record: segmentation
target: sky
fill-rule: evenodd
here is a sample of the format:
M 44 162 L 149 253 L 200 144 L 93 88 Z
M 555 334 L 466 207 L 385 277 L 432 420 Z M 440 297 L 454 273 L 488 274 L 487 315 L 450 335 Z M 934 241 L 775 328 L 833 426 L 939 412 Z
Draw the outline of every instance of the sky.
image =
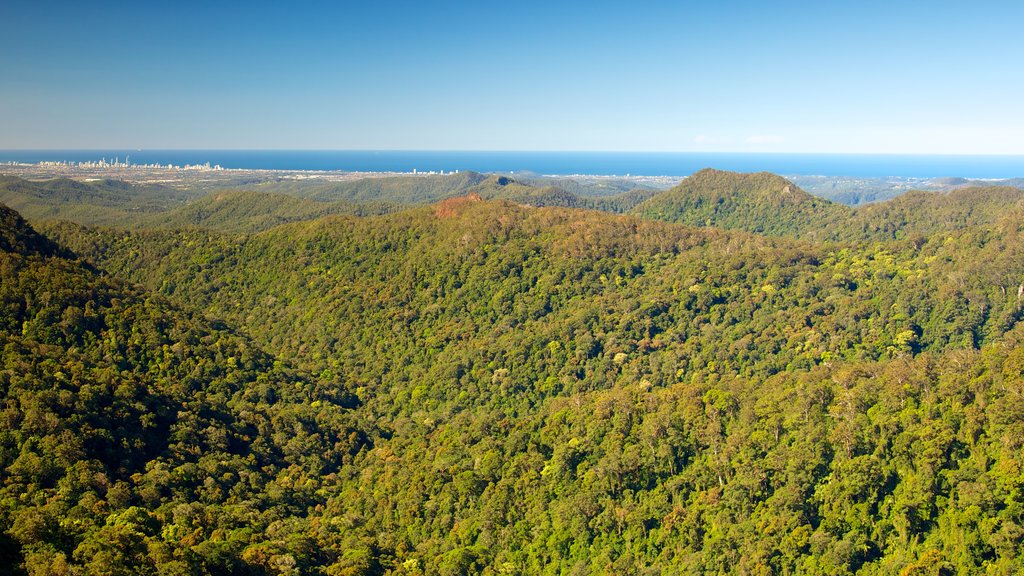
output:
M 118 2 L 90 3 L 15 0 L 3 9 L 0 39 L 0 149 L 196 149 L 519 150 L 985 154 L 1024 154 L 1024 4 L 1018 1 L 704 2 L 505 1 L 443 2 Z

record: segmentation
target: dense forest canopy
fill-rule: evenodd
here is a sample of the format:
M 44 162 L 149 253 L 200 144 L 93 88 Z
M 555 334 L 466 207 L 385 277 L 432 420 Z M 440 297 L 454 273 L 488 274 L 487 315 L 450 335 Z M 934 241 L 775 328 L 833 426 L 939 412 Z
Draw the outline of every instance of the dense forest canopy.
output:
M 414 176 L 370 177 L 347 181 L 294 180 L 251 183 L 239 187 L 208 191 L 204 185 L 197 187 L 130 184 L 110 180 L 84 182 L 63 178 L 36 182 L 0 175 L 0 201 L 30 218 L 67 220 L 87 225 L 107 225 L 137 228 L 176 228 L 197 227 L 229 232 L 256 232 L 289 222 L 313 219 L 333 214 L 370 215 L 387 213 L 474 193 L 487 198 L 500 198 L 532 206 L 559 206 L 594 209 L 622 213 L 658 193 L 655 189 L 644 187 L 627 187 L 628 182 L 612 180 L 588 184 L 565 178 L 534 177 L 526 182 L 503 176 L 464 172 L 455 174 Z
M 67 178 L 59 178 L 40 182 L 30 181 L 15 177 L 0 175 L 0 203 L 16 210 L 26 217 L 44 219 L 60 218 L 88 224 L 123 225 L 127 222 L 152 214 L 173 209 L 195 196 L 195 192 L 159 185 L 136 185 L 114 180 L 83 182 Z
M 953 188 L 947 192 L 911 191 L 887 201 L 850 207 L 808 194 L 788 180 L 770 173 L 742 174 L 709 169 L 698 172 L 670 190 L 657 194 L 633 208 L 632 213 L 648 218 L 691 225 L 745 230 L 765 235 L 798 237 L 816 241 L 847 242 L 870 240 L 889 240 L 956 230 L 975 225 L 993 225 L 1010 210 L 1024 206 L 1024 190 L 1018 187 L 983 185 Z
M 832 223 L 850 215 L 851 208 L 812 196 L 785 179 L 771 173 L 741 174 L 710 169 L 705 169 L 694 174 L 672 189 L 657 195 L 636 207 L 634 213 L 646 217 L 692 225 L 738 229 L 769 235 L 807 235 L 827 230 Z
M 66 253 L 57 253 L 12 211 L 0 207 L 5 233 L 0 249 L 0 345 L 2 351 L 0 457 L 4 485 L 0 489 L 0 519 L 5 531 L 0 543 L 6 571 L 44 574 L 74 572 L 113 574 L 229 572 L 246 569 L 242 554 L 247 547 L 274 547 L 265 529 L 283 515 L 297 514 L 315 500 L 295 489 L 289 475 L 317 475 L 321 482 L 360 451 L 370 438 L 349 415 L 357 399 L 341 382 L 302 375 L 217 322 L 212 323 L 161 298 L 103 275 Z
M 637 216 L 610 214 L 570 193 L 496 176 L 477 180 L 460 196 L 422 207 L 323 211 L 331 202 L 247 192 L 204 199 L 173 211 L 181 220 L 141 220 L 129 229 L 40 220 L 35 230 L 10 209 L 0 210 L 0 390 L 4 423 L 0 430 L 0 553 L 11 573 L 490 574 L 1014 574 L 1024 570 L 1024 214 L 1018 190 L 996 188 L 913 194 L 856 210 L 811 197 L 780 177 L 704 171 L 668 191 L 597 197 Z

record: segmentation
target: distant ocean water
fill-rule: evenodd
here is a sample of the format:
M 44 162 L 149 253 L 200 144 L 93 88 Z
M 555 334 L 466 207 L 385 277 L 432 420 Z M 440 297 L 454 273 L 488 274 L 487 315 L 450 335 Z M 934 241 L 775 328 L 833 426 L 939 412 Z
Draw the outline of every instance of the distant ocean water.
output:
M 505 152 L 426 151 L 162 150 L 48 150 L 0 151 L 0 162 L 80 161 L 113 160 L 116 156 L 123 162 L 128 155 L 132 164 L 218 164 L 226 168 L 300 170 L 330 170 L 392 172 L 472 170 L 482 172 L 530 172 L 549 175 L 589 174 L 594 175 L 617 175 L 684 176 L 706 167 L 745 172 L 765 171 L 790 175 L 931 178 L 937 177 L 996 178 L 1024 177 L 1024 156 L 880 155 L 858 154 L 773 154 L 727 153 L 615 152 Z

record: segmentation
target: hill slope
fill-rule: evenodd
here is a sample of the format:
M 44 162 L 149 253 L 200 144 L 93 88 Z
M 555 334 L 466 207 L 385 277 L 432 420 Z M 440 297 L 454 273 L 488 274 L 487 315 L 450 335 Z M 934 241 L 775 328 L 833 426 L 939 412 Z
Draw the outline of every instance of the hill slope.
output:
M 0 251 L 8 253 L 15 253 L 27 256 L 31 255 L 52 256 L 62 252 L 60 248 L 47 238 L 39 234 L 22 218 L 20 214 L 6 206 L 0 203 Z
M 993 225 L 1024 204 L 1024 190 L 1013 187 L 970 187 L 956 189 L 947 193 L 912 191 L 885 202 L 866 205 L 856 209 L 852 218 L 846 223 L 835 225 L 828 235 L 835 240 L 846 241 L 862 238 L 881 239 L 905 238 L 914 235 L 921 236 L 982 225 Z
M 643 201 L 657 194 L 658 190 L 644 189 L 635 189 L 613 194 L 598 196 L 585 196 L 556 186 L 546 185 L 540 186 L 519 181 L 506 176 L 491 176 L 468 190 L 467 193 L 475 193 L 486 199 L 499 199 L 536 207 L 560 207 L 598 210 L 615 213 L 624 213 Z
M 533 208 L 472 197 L 371 219 L 331 216 L 243 237 L 198 231 L 120 231 L 51 224 L 46 230 L 105 269 L 238 325 L 267 349 L 313 373 L 359 386 L 358 419 L 382 427 L 372 447 L 334 476 L 286 475 L 324 500 L 320 506 L 296 509 L 269 530 L 266 552 L 317 566 L 358 574 L 571 573 L 641 574 L 642 569 L 704 573 L 1013 573 L 1022 569 L 1019 551 L 1024 535 L 1020 435 L 1024 427 L 1024 354 L 1021 339 L 1024 244 L 1019 210 L 990 225 L 969 227 L 913 241 L 827 247 L 802 242 L 563 209 Z
M 564 178 L 534 178 L 522 181 L 505 176 L 487 176 L 471 172 L 438 176 L 375 178 L 343 183 L 307 182 L 276 182 L 245 189 L 219 191 L 197 199 L 194 192 L 158 186 L 136 186 L 117 181 L 85 182 L 63 179 L 36 183 L 9 177 L 0 178 L 0 202 L 5 202 L 34 219 L 68 219 L 82 224 L 154 227 L 193 226 L 229 232 L 257 232 L 288 222 L 309 220 L 332 214 L 370 215 L 396 211 L 405 206 L 476 193 L 487 199 L 503 199 L 530 206 L 560 206 L 618 213 L 629 212 L 646 217 L 698 226 L 740 229 L 762 234 L 838 242 L 889 240 L 994 221 L 1003 212 L 1020 204 L 1022 193 L 1014 187 L 958 187 L 947 193 L 909 192 L 897 198 L 852 209 L 809 196 L 783 178 L 768 174 L 740 174 L 704 169 L 667 192 L 643 188 L 614 193 L 629 183 L 612 181 L 583 184 Z
M 463 194 L 470 188 L 484 181 L 488 176 L 470 171 L 438 175 L 379 177 L 366 178 L 352 181 L 321 183 L 305 181 L 287 181 L 266 183 L 252 188 L 258 191 L 287 194 L 324 202 L 339 201 L 380 201 L 407 204 L 420 204 L 434 202 Z
M 632 213 L 648 218 L 692 225 L 737 229 L 768 235 L 813 236 L 829 226 L 830 222 L 847 217 L 851 209 L 807 194 L 787 180 L 769 173 L 744 174 L 708 169 L 693 174 L 675 187 L 653 197 L 634 208 Z
M 280 194 L 247 190 L 223 190 L 188 202 L 184 205 L 140 220 L 137 225 L 141 227 L 153 227 L 174 228 L 197 227 L 228 232 L 257 232 L 290 222 L 314 219 L 333 214 L 367 215 L 384 213 L 397 210 L 399 205 L 376 202 L 353 203 L 344 201 L 322 202 Z
M 66 178 L 36 182 L 8 176 L 0 176 L 0 202 L 16 210 L 26 217 L 33 219 L 67 219 L 86 224 L 105 225 L 124 225 L 151 214 L 175 208 L 196 194 L 190 192 L 168 187 L 151 185 L 141 186 L 114 180 L 83 182 Z
M 324 503 L 321 497 L 294 483 L 290 476 L 334 474 L 360 451 L 369 439 L 348 416 L 356 400 L 339 381 L 314 378 L 298 373 L 229 330 L 180 309 L 161 298 L 95 272 L 34 232 L 14 211 L 0 205 L 0 437 L 0 571 L 7 573 L 106 573 L 110 574 L 203 573 L 260 573 L 304 543 L 276 541 L 266 530 L 276 519 Z M 323 551 L 314 561 L 329 565 L 341 556 Z M 314 560 L 299 551 L 301 570 Z

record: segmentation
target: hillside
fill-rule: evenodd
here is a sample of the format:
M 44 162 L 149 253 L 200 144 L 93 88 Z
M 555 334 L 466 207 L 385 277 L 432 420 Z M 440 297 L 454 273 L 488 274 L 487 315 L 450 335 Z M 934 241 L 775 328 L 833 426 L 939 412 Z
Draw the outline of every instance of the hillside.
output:
M 305 476 L 329 478 L 367 446 L 369 438 L 348 415 L 358 401 L 338 380 L 302 375 L 220 324 L 180 309 L 167 300 L 96 272 L 39 237 L 16 213 L 0 205 L 0 472 L 0 571 L 7 574 L 98 573 L 112 574 L 233 573 L 268 570 L 294 547 L 305 549 L 307 543 L 280 540 L 267 528 L 325 500 L 295 480 Z M 299 567 L 338 561 L 340 553 L 327 552 L 328 543 L 316 543 L 323 551 L 311 559 L 304 555 Z
M 937 190 L 943 190 L 948 191 L 962 188 L 1008 187 L 1024 189 L 1024 178 L 1013 178 L 993 180 L 978 180 L 962 178 L 942 178 L 933 180 L 931 183 Z
M 0 176 L 0 202 L 16 210 L 26 217 L 34 219 L 66 219 L 85 224 L 104 225 L 122 225 L 142 219 L 147 215 L 175 208 L 196 195 L 192 192 L 156 185 L 134 185 L 114 180 L 83 182 L 66 178 L 36 182 L 8 176 Z
M 751 232 L 775 236 L 814 236 L 834 221 L 846 218 L 850 212 L 849 208 L 809 195 L 784 178 L 768 173 L 744 174 L 708 169 L 698 172 L 685 179 L 677 186 L 653 197 L 634 208 L 632 213 L 648 218 L 691 225 L 745 230 Z
M 743 174 L 704 169 L 677 186 L 638 205 L 630 212 L 644 217 L 692 225 L 745 230 L 761 234 L 843 243 L 854 241 L 883 241 L 925 236 L 945 231 L 955 231 L 981 225 L 992 225 L 1024 203 L 1024 190 L 1013 187 L 959 187 L 946 192 L 909 191 L 891 199 L 850 208 L 810 196 L 781 177 L 765 173 Z
M 655 194 L 656 190 L 641 188 L 610 194 L 626 183 L 614 181 L 585 186 L 568 179 L 557 179 L 559 183 L 571 184 L 577 189 L 602 194 L 598 196 L 584 196 L 551 186 L 536 186 L 505 177 L 466 172 L 461 174 L 374 178 L 339 183 L 311 182 L 267 182 L 242 188 L 218 190 L 199 197 L 200 191 L 186 191 L 158 186 L 138 186 L 116 181 L 83 182 L 67 179 L 33 182 L 10 177 L 0 178 L 0 198 L 35 220 L 62 219 L 86 225 L 170 228 L 195 227 L 228 232 L 258 232 L 289 222 L 310 220 L 333 214 L 372 215 L 397 211 L 407 206 L 428 203 L 475 192 L 486 198 L 499 198 L 534 206 L 561 206 L 622 213 Z
M 224 190 L 207 195 L 165 212 L 153 215 L 139 221 L 138 227 L 152 227 L 173 228 L 196 227 L 228 232 L 255 232 L 269 229 L 288 222 L 310 220 L 333 214 L 369 215 L 385 213 L 399 209 L 398 205 L 381 202 L 367 202 L 359 203 L 342 201 L 321 202 L 280 194 L 247 190 Z
M 226 232 L 257 232 L 290 222 L 311 220 L 332 214 L 371 215 L 397 211 L 406 206 L 470 193 L 536 207 L 568 207 L 617 213 L 632 212 L 645 217 L 703 226 L 744 229 L 752 232 L 840 242 L 854 240 L 884 240 L 989 222 L 1021 201 L 1021 190 L 1013 187 L 960 188 L 948 193 L 911 192 L 891 200 L 850 209 L 808 196 L 782 178 L 766 174 L 740 174 L 705 169 L 667 192 L 644 188 L 597 196 L 582 195 L 554 186 L 538 186 L 505 176 L 474 174 L 373 179 L 345 183 L 344 194 L 338 183 L 305 183 L 283 185 L 288 194 L 268 192 L 281 184 L 266 184 L 249 189 L 223 190 L 194 198 L 195 192 L 158 187 L 141 187 L 114 181 L 84 183 L 65 179 L 34 183 L 10 177 L 0 182 L 0 195 L 34 219 L 67 219 L 81 224 L 168 228 L 197 227 Z M 347 194 L 360 200 L 330 200 L 326 198 Z
M 340 182 L 283 181 L 279 182 L 269 182 L 251 188 L 258 191 L 286 194 L 323 202 L 338 201 L 379 201 L 406 204 L 419 204 L 430 203 L 463 194 L 470 188 L 477 185 L 486 179 L 486 175 L 470 171 L 439 175 L 376 177 Z
M 62 253 L 61 248 L 47 238 L 39 234 L 15 211 L 0 203 L 0 252 L 20 254 L 26 256 L 52 256 Z
M 468 171 L 453 174 L 383 177 L 375 177 L 346 182 L 328 183 L 309 181 L 269 182 L 255 188 L 260 191 L 280 193 L 323 201 L 379 201 L 406 204 L 426 204 L 474 192 L 481 193 L 480 188 L 493 189 L 497 180 L 514 182 L 525 190 L 559 190 L 570 194 L 571 198 L 591 199 L 596 200 L 612 197 L 622 197 L 625 193 L 656 192 L 653 188 L 643 187 L 628 179 L 594 178 L 587 180 L 559 177 L 528 175 L 490 175 Z
M 915 191 L 909 192 L 886 202 L 857 207 L 851 220 L 832 229 L 830 236 L 837 240 L 850 240 L 860 238 L 884 239 L 903 238 L 915 235 L 919 237 L 949 230 L 958 230 L 973 226 L 994 224 L 1016 209 L 1024 205 L 1024 189 L 1012 187 L 967 187 L 955 189 L 947 193 Z
M 230 317 L 241 310 L 254 335 L 272 330 L 291 331 L 284 306 L 302 310 L 322 310 L 325 298 L 342 298 L 353 282 L 379 299 L 387 295 L 415 309 L 438 307 L 444 294 L 450 310 L 478 311 L 493 323 L 512 312 L 539 307 L 547 321 L 554 320 L 549 294 L 515 289 L 508 296 L 531 304 L 501 306 L 472 300 L 493 291 L 490 282 L 519 286 L 509 274 L 523 275 L 528 264 L 547 274 L 569 268 L 582 285 L 573 287 L 564 279 L 554 283 L 564 299 L 622 290 L 626 279 L 637 273 L 653 285 L 635 286 L 623 300 L 662 298 L 678 302 L 682 289 L 696 299 L 709 284 L 721 290 L 714 303 L 739 306 L 734 316 L 714 316 L 722 329 L 735 325 L 727 340 L 769 334 L 790 324 L 793 332 L 827 321 L 820 331 L 831 335 L 831 346 L 817 351 L 852 359 L 883 359 L 895 336 L 879 329 L 914 330 L 916 349 L 943 348 L 951 342 L 979 344 L 1015 323 L 1017 301 L 1003 295 L 1016 292 L 1015 275 L 1024 265 L 1013 261 L 1016 250 L 986 228 L 962 230 L 952 237 L 975 247 L 970 252 L 944 243 L 949 236 L 840 250 L 743 234 L 700 230 L 597 213 L 558 209 L 534 209 L 497 201 L 455 204 L 457 217 L 436 217 L 433 207 L 373 218 L 331 218 L 280 227 L 241 241 L 238 237 L 201 232 L 145 231 L 130 234 L 57 226 L 46 229 L 108 270 L 198 304 L 218 316 Z M 951 332 L 941 319 L 949 302 L 931 297 L 958 294 L 986 312 Z M 711 345 L 720 335 L 711 333 L 680 338 L 707 364 L 727 362 L 734 356 Z M 332 320 L 323 314 L 301 329 L 311 332 L 300 343 L 306 347 L 319 340 L 344 344 L 333 336 L 334 328 L 315 326 Z M 857 310 L 869 302 L 879 310 L 843 325 L 850 338 L 841 338 L 830 309 Z M 774 355 L 759 358 L 774 372 L 797 360 L 816 364 L 820 357 L 791 355 L 780 342 Z M 691 312 L 664 320 L 681 327 L 699 320 Z M 275 296 L 268 313 L 252 316 L 252 310 L 267 308 L 266 297 Z M 466 284 L 469 273 L 482 274 L 475 289 Z M 302 361 L 301 345 L 287 351 Z M 821 317 L 808 313 L 819 302 Z M 533 287 L 540 280 L 529 280 L 522 288 Z M 355 315 L 351 320 L 377 324 Z M 501 273 L 499 261 L 512 268 Z M 493 274 L 481 271 L 498 265 Z M 456 290 L 435 287 L 454 285 Z
M 45 231 L 109 272 L 236 326 L 272 353 L 330 381 L 350 383 L 362 402 L 355 415 L 381 428 L 371 448 L 333 477 L 305 476 L 304 481 L 324 502 L 270 531 L 297 563 L 356 574 L 581 573 L 641 574 L 644 567 L 668 573 L 959 573 L 1020 571 L 1024 514 L 1019 437 L 1024 425 L 1021 287 L 1024 259 L 1020 211 L 1010 211 L 996 222 L 906 241 L 831 246 L 560 208 L 535 208 L 474 197 L 379 217 L 333 216 L 244 236 L 196 231 L 123 231 L 53 223 Z
M 536 188 L 551 187 L 559 188 L 580 196 L 598 198 L 619 195 L 636 190 L 657 191 L 655 187 L 639 184 L 633 179 L 627 178 L 575 176 L 571 177 L 530 175 L 517 173 L 512 176 L 518 181 Z
M 787 175 L 786 177 L 809 193 L 832 201 L 854 206 L 889 200 L 911 191 L 948 192 L 961 188 L 976 188 L 1007 187 L 1024 188 L 1024 179 L 1018 178 L 990 180 L 973 180 L 962 178 L 926 178 L 888 177 L 862 177 Z
M 500 199 L 535 207 L 558 207 L 588 209 L 616 213 L 625 213 L 645 200 L 659 194 L 657 190 L 638 188 L 612 194 L 606 194 L 599 196 L 584 196 L 556 186 L 539 186 L 519 181 L 506 176 L 491 176 L 466 192 L 475 193 L 486 199 Z

